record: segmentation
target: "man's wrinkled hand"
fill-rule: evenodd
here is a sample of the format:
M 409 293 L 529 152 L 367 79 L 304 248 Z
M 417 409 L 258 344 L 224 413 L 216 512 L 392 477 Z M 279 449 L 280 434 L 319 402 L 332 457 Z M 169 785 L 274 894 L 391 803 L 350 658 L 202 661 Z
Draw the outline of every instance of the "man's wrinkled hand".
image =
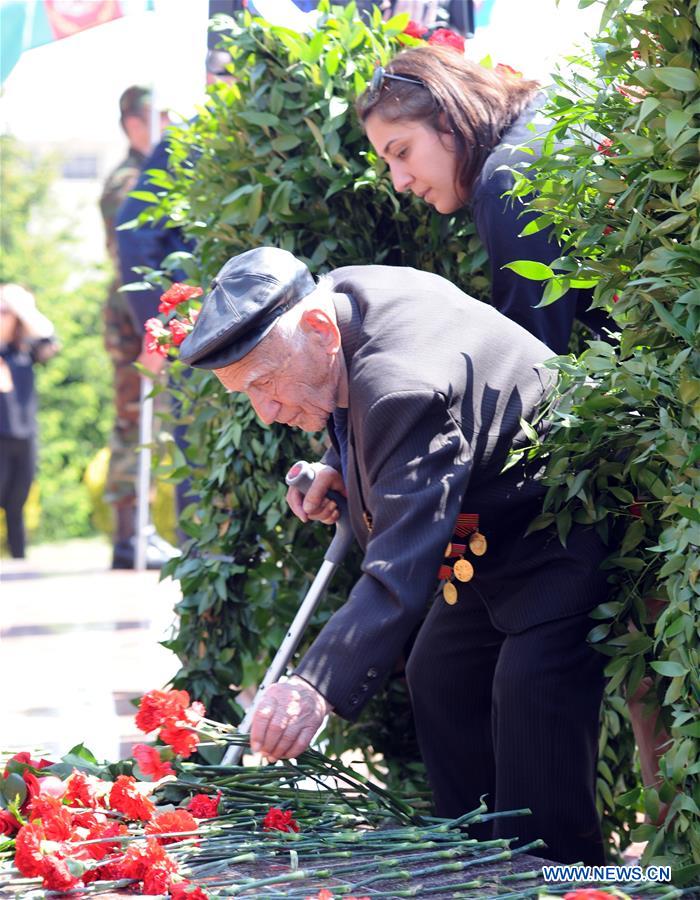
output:
M 250 741 L 252 752 L 259 752 L 271 762 L 281 759 L 295 758 L 308 748 L 316 732 L 331 709 L 325 698 L 303 679 L 293 676 L 288 681 L 275 683 L 266 689 L 253 717 L 250 734 Z
M 315 473 L 314 481 L 305 496 L 297 487 L 291 486 L 287 490 L 286 500 L 293 513 L 303 522 L 316 520 L 328 525 L 335 524 L 339 518 L 340 512 L 335 501 L 327 496 L 328 491 L 334 491 L 346 497 L 347 493 L 341 474 L 336 470 L 322 463 L 313 463 L 312 467 Z

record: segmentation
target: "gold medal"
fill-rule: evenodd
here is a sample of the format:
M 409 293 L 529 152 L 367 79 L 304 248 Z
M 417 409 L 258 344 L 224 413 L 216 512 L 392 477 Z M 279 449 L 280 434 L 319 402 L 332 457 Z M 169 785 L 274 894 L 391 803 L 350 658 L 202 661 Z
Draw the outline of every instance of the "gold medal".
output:
M 469 539 L 469 548 L 475 556 L 482 556 L 486 553 L 488 546 L 485 536 L 479 532 L 474 532 Z
M 474 572 L 472 564 L 468 561 L 464 559 L 459 559 L 454 565 L 453 569 L 455 577 L 462 582 L 468 582 L 473 578 Z
M 456 586 L 451 582 L 446 582 L 442 590 L 443 596 L 446 603 L 453 605 L 457 602 L 458 596 L 458 592 Z

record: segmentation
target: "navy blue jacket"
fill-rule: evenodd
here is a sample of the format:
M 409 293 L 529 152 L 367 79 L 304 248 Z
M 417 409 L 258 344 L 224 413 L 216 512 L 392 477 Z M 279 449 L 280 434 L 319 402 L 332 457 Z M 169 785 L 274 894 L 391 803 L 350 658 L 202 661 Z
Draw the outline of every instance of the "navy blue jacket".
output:
M 519 237 L 526 224 L 541 214 L 533 211 L 524 212 L 521 202 L 502 195 L 513 187 L 513 174 L 503 167 L 524 167 L 533 162 L 541 151 L 541 140 L 552 127 L 552 123 L 537 113 L 544 100 L 538 96 L 504 135 L 502 140 L 488 157 L 474 187 L 470 203 L 477 231 L 489 255 L 492 281 L 491 304 L 500 312 L 523 327 L 558 354 L 566 354 L 574 318 L 583 322 L 595 337 L 606 337 L 601 333 L 604 326 L 614 327 L 602 310 L 587 310 L 593 297 L 590 290 L 572 289 L 548 307 L 535 308 L 541 299 L 545 283 L 527 279 L 502 266 L 517 260 L 532 260 L 548 265 L 562 254 L 551 228 L 523 237 Z M 534 154 L 511 148 L 522 144 L 528 144 Z

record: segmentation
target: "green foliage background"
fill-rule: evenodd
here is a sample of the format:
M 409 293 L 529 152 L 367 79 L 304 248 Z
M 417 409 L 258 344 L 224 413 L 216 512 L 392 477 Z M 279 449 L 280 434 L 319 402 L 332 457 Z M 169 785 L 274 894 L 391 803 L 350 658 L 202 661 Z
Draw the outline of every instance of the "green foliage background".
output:
M 10 136 L 0 138 L 2 205 L 0 220 L 0 281 L 21 283 L 35 294 L 40 309 L 53 321 L 62 348 L 46 366 L 35 367 L 40 406 L 39 421 L 40 449 L 38 477 L 40 513 L 34 540 L 63 540 L 95 533 L 90 517 L 92 505 L 82 478 L 86 467 L 95 452 L 106 444 L 112 416 L 111 373 L 102 343 L 102 308 L 108 281 L 91 275 L 82 281 L 76 277 L 69 231 L 56 229 L 50 190 L 57 173 L 51 160 L 38 160 Z

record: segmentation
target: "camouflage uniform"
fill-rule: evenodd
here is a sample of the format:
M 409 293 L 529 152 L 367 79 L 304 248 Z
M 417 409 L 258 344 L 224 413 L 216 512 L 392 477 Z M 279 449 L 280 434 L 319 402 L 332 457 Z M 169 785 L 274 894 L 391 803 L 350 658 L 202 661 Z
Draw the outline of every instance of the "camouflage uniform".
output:
M 141 352 L 142 334 L 137 330 L 126 295 L 119 292 L 120 280 L 116 275 L 112 282 L 104 309 L 105 345 L 114 367 L 115 420 L 110 442 L 111 456 L 104 497 L 117 508 L 135 508 L 138 464 L 140 376 L 133 364 Z M 146 157 L 131 147 L 127 157 L 107 178 L 100 201 L 100 206 L 105 225 L 108 251 L 116 273 L 119 269 L 115 221 L 117 212 L 129 192 L 133 189 Z

